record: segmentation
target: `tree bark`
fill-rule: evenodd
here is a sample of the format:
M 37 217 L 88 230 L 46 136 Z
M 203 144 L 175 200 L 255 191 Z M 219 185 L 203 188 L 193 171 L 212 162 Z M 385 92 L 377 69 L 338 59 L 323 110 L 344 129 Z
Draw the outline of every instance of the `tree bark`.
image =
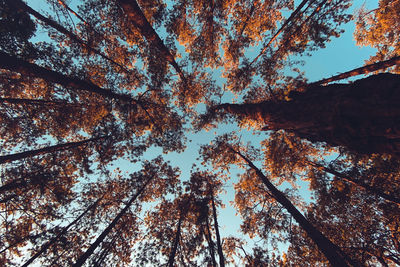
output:
M 165 45 L 157 33 L 153 28 L 143 13 L 138 4 L 136 0 L 117 0 L 124 12 L 128 17 L 133 24 L 148 41 L 148 42 L 159 50 L 162 56 L 168 63 L 172 65 L 177 72 L 181 79 L 186 82 L 186 80 L 182 71 L 178 64 L 176 62 L 173 56 L 169 50 Z
M 25 267 L 29 265 L 52 245 L 62 236 L 68 231 L 68 229 L 74 225 L 91 210 L 96 207 L 103 197 L 102 195 L 96 202 L 92 204 L 82 213 L 73 221 L 65 227 L 64 227 L 62 231 L 42 246 L 40 250 L 26 262 L 21 267 Z
M 101 137 L 97 137 L 77 142 L 71 142 L 47 147 L 39 149 L 22 152 L 18 153 L 1 156 L 0 157 L 0 164 L 4 163 L 8 163 L 14 161 L 32 157 L 45 154 L 52 153 L 58 151 L 66 150 L 84 145 L 88 143 L 96 141 L 102 139 L 109 137 L 107 136 L 99 136 Z
M 115 93 L 110 90 L 107 90 L 100 87 L 89 81 L 84 80 L 74 77 L 68 76 L 63 74 L 37 65 L 23 60 L 16 57 L 0 51 L 0 68 L 6 69 L 12 71 L 20 73 L 22 75 L 31 76 L 44 79 L 49 82 L 53 82 L 62 85 L 66 87 L 71 88 L 78 90 L 86 91 L 101 95 L 104 97 L 121 100 L 123 101 L 137 104 L 138 102 L 128 95 Z
M 212 107 L 211 111 L 220 112 L 261 121 L 268 125 L 262 130 L 277 130 L 284 129 L 312 142 L 325 142 L 332 146 L 342 146 L 353 152 L 361 154 L 387 153 L 400 158 L 400 99 L 400 75 L 386 73 L 376 75 L 347 84 L 334 84 L 326 86 L 320 86 L 314 85 L 306 87 L 303 92 L 291 92 L 288 100 L 271 101 L 271 100 L 258 103 L 234 104 L 224 104 Z
M 75 267 L 82 266 L 85 262 L 92 254 L 94 251 L 100 244 L 112 229 L 113 229 L 120 219 L 126 213 L 133 203 L 137 198 L 144 190 L 145 188 L 153 178 L 153 177 L 149 178 L 148 179 L 145 183 L 129 201 L 125 206 L 120 212 L 100 235 L 90 246 L 77 260 L 75 264 L 72 266 Z
M 279 203 L 290 213 L 300 226 L 314 242 L 321 251 L 325 256 L 332 266 L 336 267 L 355 266 L 361 266 L 350 259 L 340 249 L 327 238 L 304 217 L 300 212 L 281 191 L 279 191 L 257 167 L 246 157 L 241 153 L 237 151 L 230 147 L 231 151 L 236 154 L 240 156 L 247 164 L 251 168 L 255 171 L 257 175 L 262 181 L 266 186 L 275 200 Z
M 123 66 L 104 54 L 99 50 L 93 47 L 88 44 L 75 34 L 70 31 L 55 21 L 42 15 L 30 7 L 20 0 L 13 0 L 12 3 L 18 8 L 32 15 L 39 20 L 55 29 L 68 37 L 73 41 L 81 45 L 86 49 L 108 61 L 117 66 L 125 72 L 130 74 L 130 71 Z

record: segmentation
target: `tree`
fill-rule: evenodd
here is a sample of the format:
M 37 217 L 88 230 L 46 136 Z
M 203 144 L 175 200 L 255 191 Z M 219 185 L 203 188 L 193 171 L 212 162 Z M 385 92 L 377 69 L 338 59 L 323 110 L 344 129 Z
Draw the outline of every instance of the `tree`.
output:
M 256 167 L 251 160 L 235 148 L 230 144 L 226 143 L 229 138 L 228 136 L 224 136 L 215 141 L 215 144 L 208 147 L 202 147 L 207 161 L 207 156 L 214 152 L 209 151 L 212 150 L 218 150 L 219 154 L 222 158 L 226 157 L 231 160 L 230 155 L 226 156 L 221 154 L 231 153 L 238 156 L 246 162 L 246 163 L 254 172 L 268 189 L 271 196 L 289 212 L 295 219 L 300 226 L 314 242 L 328 260 L 332 266 L 358 266 L 358 264 L 353 261 L 328 239 L 304 217 L 299 211 L 283 193 L 277 189 L 261 171 L 261 170 Z M 229 164 L 229 161 L 225 162 Z
M 288 94 L 288 99 L 266 101 L 258 103 L 232 104 L 223 104 L 212 107 L 204 117 L 206 121 L 212 117 L 225 117 L 230 114 L 237 116 L 239 120 L 255 120 L 260 124 L 268 124 L 262 130 L 277 130 L 284 129 L 312 142 L 325 142 L 332 146 L 341 146 L 351 151 L 362 154 L 381 153 L 387 153 L 397 156 L 399 155 L 397 140 L 396 120 L 399 112 L 395 109 L 398 96 L 395 92 L 399 85 L 400 78 L 394 74 L 381 74 L 359 80 L 349 85 L 343 84 L 333 84 L 325 86 L 307 86 L 301 91 L 293 91 Z M 374 103 L 367 102 L 373 94 Z M 384 88 L 378 87 L 378 84 L 385 84 Z M 215 116 L 215 112 L 220 113 Z
M 91 0 L 79 1 L 47 0 L 33 4 L 24 0 L 0 1 L 0 192 L 0 264 L 4 266 L 35 263 L 45 266 L 125 266 L 129 265 L 196 266 L 312 266 L 321 265 L 344 266 L 374 265 L 389 266 L 400 263 L 399 224 L 399 108 L 398 43 L 398 1 L 380 0 L 377 10 L 359 10 L 354 21 L 348 10 L 351 0 L 210 0 L 129 0 Z M 341 34 L 352 19 L 356 24 L 355 37 L 359 45 L 371 45 L 379 50 L 364 66 L 311 83 L 302 71 L 303 59 Z M 241 220 L 237 233 L 225 233 L 226 219 L 221 210 L 227 205 L 234 207 Z M 190 172 L 184 165 L 176 167 L 186 146 L 202 142 L 198 159 L 192 154 L 182 159 L 194 163 Z M 203 131 L 218 126 L 216 134 L 225 133 L 210 144 L 191 130 Z M 372 73 L 369 77 L 342 84 L 336 81 Z M 225 132 L 235 130 L 242 136 Z M 227 202 L 225 192 L 233 198 Z

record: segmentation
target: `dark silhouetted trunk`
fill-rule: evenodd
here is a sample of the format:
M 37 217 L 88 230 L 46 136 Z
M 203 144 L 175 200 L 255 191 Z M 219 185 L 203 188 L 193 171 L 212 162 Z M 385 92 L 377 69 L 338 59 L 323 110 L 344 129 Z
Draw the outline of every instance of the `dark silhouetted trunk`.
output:
M 123 66 L 104 54 L 99 50 L 91 46 L 81 39 L 81 38 L 53 20 L 42 15 L 30 7 L 20 0 L 13 0 L 12 3 L 18 8 L 32 15 L 39 20 L 55 29 L 61 33 L 65 35 L 73 41 L 79 44 L 84 48 L 108 61 L 117 66 L 125 72 L 129 73 L 129 71 Z
M 362 188 L 370 194 L 378 196 L 386 200 L 395 204 L 400 205 L 400 200 L 398 197 L 388 194 L 381 190 L 357 180 L 352 178 L 348 175 L 344 173 L 339 172 L 330 167 L 327 167 L 320 164 L 314 162 L 308 161 L 309 164 L 317 168 L 321 168 L 324 172 L 329 173 L 336 176 L 337 178 L 342 179 L 354 185 Z
M 44 100 L 42 99 L 33 99 L 13 98 L 6 98 L 0 97 L 0 103 L 15 104 L 21 105 L 42 106 L 49 106 L 53 107 L 56 106 L 63 107 L 68 106 L 77 107 L 82 106 L 82 104 L 76 103 L 70 103 L 63 101 Z
M 251 65 L 255 63 L 259 58 L 262 54 L 264 54 L 267 49 L 271 44 L 283 31 L 287 25 L 292 22 L 297 15 L 309 0 L 303 0 L 296 9 L 296 10 L 293 11 L 289 17 L 282 25 L 279 30 L 275 33 L 266 45 L 264 45 L 264 47 L 260 53 L 254 58 L 250 64 Z
M 360 266 L 359 264 L 355 263 L 350 259 L 334 244 L 327 238 L 304 217 L 300 212 L 283 193 L 276 188 L 268 179 L 249 159 L 239 152 L 231 148 L 232 152 L 240 156 L 244 160 L 245 160 L 249 167 L 255 171 L 257 175 L 268 189 L 275 200 L 279 203 L 290 213 L 300 226 L 314 242 L 321 251 L 325 256 L 332 266 L 336 267 L 355 266 Z
M 0 51 L 0 68 L 6 69 L 8 70 L 17 72 L 23 75 L 36 77 L 41 78 L 49 82 L 53 82 L 64 86 L 70 88 L 77 90 L 87 91 L 104 96 L 104 97 L 121 100 L 126 102 L 137 103 L 133 98 L 127 95 L 114 93 L 110 90 L 104 89 L 92 83 L 92 82 L 69 76 L 37 65 L 23 60 L 16 57 Z
M 183 219 L 183 215 L 181 211 L 178 222 L 177 227 L 175 234 L 175 237 L 172 249 L 171 250 L 168 261 L 168 265 L 169 267 L 173 267 L 174 265 L 175 257 L 179 243 L 181 234 L 181 226 Z
M 290 100 L 271 101 L 249 104 L 224 104 L 213 107 L 211 111 L 221 112 L 263 121 L 267 125 L 263 130 L 275 130 L 284 129 L 312 142 L 325 142 L 332 146 L 342 146 L 353 152 L 362 154 L 381 153 L 388 153 L 400 157 L 400 75 L 386 73 L 376 75 L 347 84 L 335 84 L 324 86 L 313 85 L 308 87 L 302 92 L 293 92 L 289 95 Z
M 99 136 L 101 137 L 92 138 L 77 142 L 71 142 L 47 147 L 39 149 L 22 152 L 8 155 L 0 156 L 0 164 L 4 163 L 8 163 L 14 161 L 32 157 L 45 154 L 52 153 L 58 151 L 66 150 L 74 148 L 85 145 L 91 142 L 97 141 L 109 137 L 107 136 Z
M 145 188 L 153 178 L 154 177 L 150 177 L 146 182 L 128 202 L 122 210 L 117 215 L 113 220 L 107 227 L 82 255 L 78 258 L 76 262 L 73 266 L 74 267 L 82 266 L 88 258 L 92 255 L 94 251 L 101 243 L 104 239 L 109 233 L 116 225 L 118 222 L 125 214 L 132 205 L 139 195 L 143 192 Z
M 397 56 L 392 58 L 388 60 L 378 62 L 354 69 L 350 71 L 346 72 L 324 79 L 314 82 L 308 85 L 320 85 L 340 80 L 359 75 L 364 74 L 370 73 L 375 71 L 385 69 L 391 67 L 395 65 L 400 65 L 400 56 Z
M 177 72 L 182 80 L 186 81 L 183 73 L 181 69 L 176 62 L 173 56 L 169 50 L 165 45 L 157 33 L 153 28 L 143 13 L 138 4 L 136 0 L 117 0 L 124 12 L 128 17 L 129 19 L 140 32 L 147 40 L 149 43 L 158 49 L 167 62 L 171 64 Z
M 214 199 L 213 190 L 211 193 L 211 202 L 212 206 L 214 223 L 216 235 L 217 243 L 217 248 L 219 256 L 219 261 L 220 267 L 224 267 L 225 266 L 225 262 L 223 253 L 221 240 L 220 236 L 218 223 L 217 216 L 217 212 L 215 203 Z
M 212 261 L 212 266 L 215 267 L 217 266 L 215 256 L 214 241 L 213 243 L 211 232 L 209 223 L 208 216 L 205 218 L 205 222 L 206 224 L 204 234 L 208 243 L 209 253 L 210 251 L 210 257 Z
M 65 227 L 64 227 L 62 231 L 45 244 L 43 245 L 39 251 L 26 262 L 22 265 L 22 267 L 26 267 L 30 264 L 43 253 L 52 245 L 62 236 L 67 233 L 68 229 L 72 227 L 74 225 L 91 210 L 95 208 L 101 200 L 103 196 L 102 197 L 98 199 L 95 203 L 92 204 L 82 213 L 73 221 Z

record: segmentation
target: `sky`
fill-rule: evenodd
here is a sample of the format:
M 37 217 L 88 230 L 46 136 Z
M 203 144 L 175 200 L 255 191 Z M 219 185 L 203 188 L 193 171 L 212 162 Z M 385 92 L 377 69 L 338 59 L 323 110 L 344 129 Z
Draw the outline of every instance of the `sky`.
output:
M 300 68 L 311 82 L 332 76 L 362 66 L 367 59 L 376 52 L 374 49 L 367 47 L 360 47 L 356 46 L 353 36 L 354 28 L 353 21 L 344 26 L 345 32 L 339 37 L 326 44 L 326 48 L 313 52 L 311 57 L 302 57 L 306 64 Z M 178 166 L 181 170 L 181 176 L 183 180 L 189 179 L 192 166 L 198 156 L 198 150 L 200 145 L 207 144 L 217 135 L 239 129 L 234 125 L 221 125 L 216 129 L 208 132 L 202 131 L 197 133 L 191 132 L 187 133 L 188 142 L 186 150 L 182 153 L 173 152 L 163 156 L 165 159 L 171 161 L 172 166 Z M 235 211 L 229 202 L 234 200 L 233 183 L 229 184 L 225 187 L 226 193 L 223 197 L 223 201 L 225 205 L 224 209 L 219 210 L 219 222 L 222 238 L 231 235 L 240 236 L 239 231 L 239 225 L 240 221 L 237 216 Z M 260 132 L 253 134 L 249 131 L 243 130 L 238 133 L 242 136 L 243 141 L 250 141 L 254 146 L 267 137 L 265 132 Z M 356 0 L 351 8 L 352 12 L 365 4 L 367 11 L 377 7 L 377 0 L 360 1 Z M 29 0 L 26 2 L 36 10 L 43 10 L 47 5 L 43 4 L 44 0 Z M 145 154 L 143 158 L 154 158 L 163 152 L 157 148 L 152 148 Z M 309 195 L 307 192 L 307 184 L 303 183 L 301 190 L 303 196 L 309 200 Z M 239 170 L 231 169 L 232 177 L 231 182 L 236 182 Z M 128 169 L 131 167 L 120 161 L 120 169 Z M 301 1 L 295 1 L 297 5 Z M 216 80 L 221 83 L 221 79 Z

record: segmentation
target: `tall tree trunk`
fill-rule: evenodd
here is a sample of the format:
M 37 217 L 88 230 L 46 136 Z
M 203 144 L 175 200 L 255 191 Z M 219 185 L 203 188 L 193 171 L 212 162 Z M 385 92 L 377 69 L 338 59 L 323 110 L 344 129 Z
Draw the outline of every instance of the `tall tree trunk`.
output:
M 118 2 L 129 19 L 146 39 L 147 39 L 149 43 L 158 49 L 167 62 L 171 64 L 177 72 L 182 80 L 186 83 L 186 80 L 182 71 L 178 64 L 176 62 L 173 56 L 169 50 L 165 45 L 157 33 L 153 28 L 143 13 L 138 4 L 136 0 L 116 0 Z
M 39 20 L 55 29 L 68 37 L 73 41 L 79 44 L 84 48 L 97 55 L 117 66 L 125 72 L 130 74 L 130 71 L 123 66 L 104 54 L 99 50 L 95 48 L 88 44 L 75 34 L 70 31 L 55 21 L 42 15 L 27 5 L 21 0 L 13 0 L 12 3 L 18 8 L 32 15 Z
M 78 90 L 86 91 L 101 95 L 108 98 L 116 99 L 131 103 L 138 104 L 138 101 L 133 99 L 130 95 L 120 94 L 115 93 L 110 90 L 104 89 L 100 87 L 89 81 L 84 80 L 74 77 L 68 76 L 63 74 L 37 65 L 18 58 L 19 57 L 12 56 L 0 51 L 0 68 L 6 69 L 12 71 L 17 72 L 23 75 L 36 77 L 41 78 L 49 82 L 53 82 L 73 89 Z
M 397 56 L 387 60 L 374 63 L 358 68 L 354 69 L 350 71 L 346 72 L 324 79 L 308 84 L 311 85 L 319 85 L 326 84 L 331 82 L 340 80 L 359 75 L 364 74 L 370 73 L 374 71 L 385 69 L 391 67 L 395 65 L 400 65 L 400 56 Z
M 66 150 L 74 148 L 85 145 L 85 144 L 109 137 L 110 136 L 99 136 L 101 137 L 97 137 L 77 142 L 70 142 L 51 146 L 42 148 L 18 153 L 1 156 L 0 157 L 0 164 L 4 163 L 8 163 L 14 161 L 32 157 L 45 154 L 52 153 L 58 151 Z
M 300 212 L 282 192 L 278 190 L 258 168 L 246 157 L 240 152 L 235 150 L 230 146 L 231 151 L 236 154 L 240 156 L 248 165 L 251 168 L 255 171 L 257 175 L 262 181 L 266 186 L 275 200 L 279 203 L 290 213 L 300 226 L 314 242 L 328 260 L 332 266 L 336 267 L 355 266 L 361 266 L 350 259 L 340 249 L 327 238 L 304 217 Z
M 70 228 L 74 225 L 91 210 L 96 207 L 101 200 L 104 196 L 104 195 L 97 200 L 97 201 L 92 204 L 83 212 L 73 221 L 65 227 L 64 227 L 62 231 L 42 246 L 40 250 L 26 262 L 21 267 L 25 267 L 32 263 L 32 262 L 42 254 L 52 245 L 62 236 L 66 234 L 69 229 Z
M 121 211 L 117 215 L 113 220 L 107 227 L 82 255 L 78 258 L 76 262 L 73 266 L 74 267 L 82 266 L 85 262 L 92 254 L 94 251 L 100 244 L 109 233 L 115 226 L 118 222 L 125 214 L 139 195 L 143 192 L 145 188 L 153 178 L 154 177 L 152 177 L 147 180 L 144 184 L 137 192 L 129 201 Z
M 317 168 L 321 169 L 325 172 L 334 175 L 339 178 L 344 180 L 354 185 L 362 188 L 369 193 L 380 197 L 390 202 L 395 204 L 400 205 L 400 200 L 398 197 L 388 194 L 381 190 L 360 181 L 358 181 L 352 178 L 348 175 L 337 171 L 332 168 L 324 166 L 321 164 L 315 162 L 309 161 L 308 162 L 309 164 Z
M 265 53 L 267 49 L 276 38 L 280 35 L 290 22 L 292 22 L 297 15 L 309 0 L 303 0 L 296 9 L 296 10 L 293 11 L 289 17 L 282 25 L 278 31 L 273 35 L 269 41 L 264 47 L 260 53 L 254 58 L 250 64 L 251 65 L 252 65 L 258 60 L 260 56 Z
M 205 229 L 204 234 L 208 243 L 208 247 L 209 249 L 210 255 L 212 262 L 212 266 L 215 267 L 217 266 L 215 256 L 214 243 L 212 239 L 210 227 L 208 218 L 208 214 L 205 219 L 206 225 Z
M 46 100 L 40 99 L 32 99 L 16 98 L 0 97 L 0 103 L 16 104 L 21 105 L 43 106 L 61 106 L 59 107 L 68 106 L 77 107 L 82 106 L 82 104 L 76 103 L 71 103 L 63 101 Z
M 271 101 L 271 100 L 258 103 L 234 104 L 223 104 L 212 107 L 209 112 L 226 113 L 261 121 L 268 125 L 263 130 L 277 130 L 282 129 L 296 134 L 313 142 L 325 142 L 332 146 L 342 146 L 351 151 L 362 154 L 387 153 L 400 157 L 400 98 L 400 75 L 386 73 L 376 75 L 347 84 L 333 84 L 325 86 L 309 86 L 302 92 L 293 92 L 289 94 L 290 100 Z
M 168 265 L 169 267 L 173 267 L 174 265 L 175 257 L 179 243 L 181 234 L 181 225 L 183 220 L 183 216 L 182 211 L 181 211 L 178 222 L 177 227 L 175 234 L 175 237 L 172 249 L 171 250 L 168 261 Z
M 215 228 L 217 243 L 217 248 L 219 256 L 219 261 L 220 267 L 224 267 L 225 265 L 225 261 L 223 253 L 221 240 L 220 236 L 218 223 L 217 216 L 217 212 L 215 203 L 214 198 L 214 194 L 212 190 L 211 193 L 211 201 L 213 212 L 213 216 Z

